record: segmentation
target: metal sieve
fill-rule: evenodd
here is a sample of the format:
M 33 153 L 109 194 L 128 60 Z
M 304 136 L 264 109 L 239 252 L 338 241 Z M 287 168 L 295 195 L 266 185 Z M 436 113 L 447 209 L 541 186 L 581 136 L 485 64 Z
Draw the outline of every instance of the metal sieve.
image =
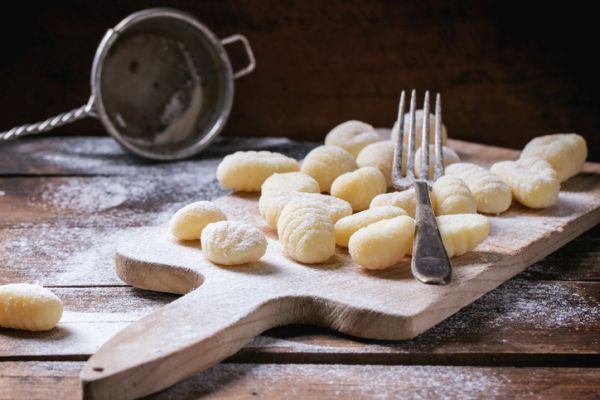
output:
M 105 34 L 95 54 L 91 75 L 91 95 L 86 105 L 40 122 L 20 126 L 0 133 L 0 142 L 44 132 L 88 116 L 97 117 L 106 129 L 124 148 L 142 157 L 158 160 L 175 160 L 195 155 L 208 145 L 221 131 L 230 113 L 234 94 L 234 80 L 255 70 L 255 59 L 248 40 L 239 33 L 220 40 L 204 25 L 189 14 L 173 9 L 157 8 L 139 11 L 130 15 Z M 249 65 L 234 73 L 224 46 L 238 41 L 244 45 Z

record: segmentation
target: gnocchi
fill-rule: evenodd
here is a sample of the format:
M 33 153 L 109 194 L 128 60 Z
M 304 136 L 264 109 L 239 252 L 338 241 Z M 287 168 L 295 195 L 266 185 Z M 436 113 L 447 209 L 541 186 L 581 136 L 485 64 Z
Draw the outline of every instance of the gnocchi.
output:
M 311 176 L 317 181 L 322 192 L 329 192 L 333 181 L 342 174 L 356 170 L 358 167 L 353 156 L 341 147 L 324 145 L 316 148 L 309 152 L 302 163 L 301 170 L 304 173 Z
M 237 191 L 258 192 L 266 179 L 274 173 L 294 172 L 299 170 L 299 165 L 298 161 L 282 154 L 266 151 L 238 151 L 223 158 L 217 169 L 217 179 L 223 187 Z
M 586 142 L 584 138 L 577 134 L 572 133 L 570 134 L 554 134 L 537 137 L 531 140 L 524 148 L 521 153 L 520 159 L 532 157 L 537 157 L 546 160 L 556 171 L 559 182 L 563 182 L 581 171 L 586 160 L 588 151 Z
M 63 303 L 52 291 L 39 285 L 22 283 L 10 284 L 0 286 L 0 327 L 33 331 L 48 331 L 55 327 L 62 315 L 63 309 Z
M 508 184 L 511 189 L 513 197 L 520 203 L 531 208 L 545 208 L 554 205 L 557 201 L 560 189 L 560 184 L 556 172 L 549 163 L 542 159 L 533 157 L 512 161 L 504 161 L 496 163 L 491 167 L 490 171 L 499 176 L 502 180 Z
M 293 259 L 302 263 L 311 264 L 326 261 L 335 253 L 335 232 L 333 223 L 328 212 L 320 203 L 305 199 L 296 199 L 289 202 L 282 211 L 277 226 L 278 235 L 285 252 Z
M 400 216 L 389 219 L 384 219 L 369 225 L 359 230 L 350 237 L 348 246 L 350 255 L 355 262 L 365 268 L 371 270 L 388 268 L 400 262 L 408 252 L 412 245 L 415 229 L 415 223 L 413 219 L 407 216 Z
M 259 202 L 259 213 L 271 228 L 277 228 L 277 223 L 283 209 L 288 203 L 294 199 L 302 199 L 320 203 L 328 212 L 333 223 L 344 217 L 352 214 L 352 207 L 347 201 L 330 196 L 312 193 L 292 192 L 267 192 L 260 197 Z
M 392 187 L 392 173 L 394 153 L 394 144 L 390 141 L 382 141 L 374 143 L 368 145 L 361 150 L 356 159 L 358 167 L 369 167 L 367 166 L 378 168 L 384 176 L 388 187 Z
M 227 219 L 226 215 L 213 203 L 208 201 L 199 201 L 187 205 L 177 211 L 172 217 L 170 221 L 170 230 L 172 235 L 181 240 L 199 240 L 202 230 L 210 223 L 225 220 Z
M 498 214 L 507 210 L 510 206 L 512 199 L 511 191 L 509 187 L 501 178 L 484 168 L 474 164 L 466 163 L 455 163 L 447 167 L 445 171 L 446 175 L 460 178 L 468 187 L 475 198 L 477 205 L 477 210 L 483 213 Z
M 372 167 L 365 167 L 343 174 L 336 178 L 331 187 L 331 195 L 345 200 L 351 205 L 354 211 L 361 211 L 367 209 L 372 199 L 378 195 L 386 192 L 387 188 L 387 184 L 385 178 L 379 169 Z
M 422 109 L 418 109 L 415 113 L 416 141 L 415 148 L 419 148 L 421 145 L 423 121 L 423 117 L 424 113 Z M 435 114 L 430 113 L 429 121 L 430 125 L 430 143 L 433 144 L 435 136 Z M 407 144 L 409 135 L 408 136 L 409 122 L 409 113 L 404 114 L 404 121 L 403 125 L 405 129 L 404 139 L 404 143 Z M 394 143 L 396 142 L 398 135 L 398 126 L 397 120 L 392 129 L 391 138 Z M 448 135 L 447 130 L 444 124 L 442 122 L 442 143 L 445 144 L 447 140 Z
M 202 232 L 201 237 L 201 245 L 204 256 L 210 261 L 217 264 L 226 265 L 238 265 L 257 261 L 266 253 L 267 241 L 263 233 L 253 226 L 248 224 L 236 221 L 220 221 L 208 224 Z
M 320 193 L 320 188 L 318 182 L 312 177 L 301 172 L 289 172 L 285 173 L 275 173 L 265 180 L 261 187 L 261 193 L 277 191 L 297 192 Z
M 488 218 L 479 214 L 453 214 L 451 215 L 445 215 L 437 217 L 438 226 L 443 243 L 449 257 L 459 256 L 474 249 L 488 237 L 490 229 L 490 224 Z
M 370 144 L 380 141 L 381 139 L 372 126 L 363 122 L 354 120 L 350 120 L 340 124 L 333 128 L 326 136 L 325 141 L 325 145 L 338 146 L 349 152 L 355 158 L 363 148 Z
M 436 180 L 433 186 L 432 191 L 437 201 L 436 215 L 477 213 L 477 205 L 473 195 L 465 183 L 461 179 L 450 176 L 443 176 Z
M 449 165 L 460 162 L 460 158 L 456 152 L 448 147 L 442 145 L 443 159 L 443 165 L 444 169 Z M 429 145 L 429 179 L 433 179 L 435 165 L 434 167 L 435 148 L 434 145 Z M 421 172 L 422 146 L 415 152 L 415 175 L 420 178 L 421 176 Z
M 374 208 L 384 206 L 395 206 L 404 209 L 408 214 L 410 216 L 414 218 L 416 211 L 416 200 L 414 188 L 411 188 L 403 191 L 386 193 L 374 197 L 371 202 L 369 207 Z M 437 202 L 434 194 L 430 191 L 430 200 L 432 205 L 432 209 L 435 211 L 437 207 Z
M 360 229 L 378 221 L 386 219 L 390 219 L 398 216 L 407 215 L 406 211 L 398 207 L 390 206 L 384 206 L 370 209 L 342 218 L 335 223 L 335 227 L 336 243 L 338 246 L 347 247 L 351 236 Z

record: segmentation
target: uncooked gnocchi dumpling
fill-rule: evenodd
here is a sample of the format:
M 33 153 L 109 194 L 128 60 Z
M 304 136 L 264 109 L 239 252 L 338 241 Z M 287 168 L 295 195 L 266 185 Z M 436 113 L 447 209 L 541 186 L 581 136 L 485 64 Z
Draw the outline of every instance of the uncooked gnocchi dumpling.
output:
M 364 147 L 372 143 L 380 141 L 381 137 L 377 133 L 372 126 L 363 122 L 354 120 L 350 120 L 340 124 L 333 128 L 327 135 L 325 139 L 325 145 L 338 146 L 349 152 L 355 158 Z
M 223 158 L 217 169 L 217 179 L 223 187 L 237 191 L 258 192 L 266 179 L 274 173 L 279 173 L 299 171 L 299 163 L 294 159 L 281 154 L 267 151 L 238 151 Z
M 310 176 L 301 172 L 289 172 L 285 173 L 275 173 L 265 180 L 261 188 L 261 193 L 270 192 L 297 192 L 320 193 L 320 190 L 318 182 Z
M 31 284 L 20 283 L 16 284 L 9 284 L 0 286 L 0 327 L 33 331 L 44 331 L 51 330 L 58 322 L 62 316 L 63 308 L 63 303 L 52 291 L 39 285 Z
M 324 145 L 316 148 L 309 152 L 302 163 L 301 170 L 302 172 L 311 176 L 317 181 L 322 192 L 329 192 L 332 182 L 339 176 L 345 173 L 357 169 L 358 167 L 354 158 L 350 153 L 340 147 Z
M 482 167 L 471 163 L 455 163 L 447 167 L 445 171 L 446 175 L 460 178 L 468 187 L 475 198 L 477 203 L 477 210 L 482 213 L 497 214 L 504 212 L 510 207 L 512 197 L 510 188 L 501 178 Z
M 560 189 L 560 184 L 556 172 L 549 163 L 542 159 L 530 157 L 514 161 L 504 161 L 496 163 L 490 168 L 491 172 L 497 175 L 510 186 L 514 198 L 520 203 L 531 208 L 545 208 L 554 205 L 557 201 Z
M 349 244 L 349 252 L 353 260 L 358 264 L 367 269 L 382 269 L 390 267 L 401 261 L 407 253 L 412 245 L 415 229 L 415 223 L 413 219 L 407 216 L 400 216 L 390 219 L 381 220 L 359 230 L 350 237 Z
M 219 221 L 206 226 L 201 235 L 201 245 L 203 254 L 208 260 L 217 264 L 228 265 L 237 265 L 259 261 L 266 251 L 267 241 L 263 233 L 253 226 L 239 221 Z
M 453 214 L 451 215 L 445 215 L 437 217 L 438 226 L 442 240 L 449 257 L 458 256 L 474 249 L 487 238 L 490 228 L 490 224 L 488 218 L 479 214 Z
M 477 204 L 473 195 L 465 183 L 461 179 L 450 176 L 443 176 L 436 180 L 433 186 L 432 191 L 437 202 L 436 213 L 438 215 L 477 213 Z
M 414 188 L 412 188 L 398 192 L 385 193 L 374 197 L 371 202 L 369 208 L 374 208 L 384 206 L 395 206 L 404 209 L 408 214 L 410 216 L 414 218 L 416 211 L 416 200 Z M 434 194 L 430 191 L 430 199 L 433 211 L 435 211 L 437 206 L 437 202 Z
M 352 207 L 347 201 L 326 195 L 313 193 L 293 192 L 267 192 L 260 197 L 259 202 L 259 211 L 264 220 L 273 228 L 277 228 L 277 224 L 283 209 L 291 200 L 298 199 L 310 200 L 312 202 L 317 202 L 321 204 L 323 208 L 327 210 L 333 223 L 335 223 L 342 218 L 352 214 Z
M 407 215 L 406 211 L 398 207 L 390 206 L 383 206 L 362 211 L 352 215 L 343 218 L 335 223 L 336 244 L 343 247 L 348 247 L 348 243 L 351 236 L 360 229 L 381 220 L 388 219 L 404 215 Z
M 444 169 L 449 165 L 460 162 L 460 158 L 456 152 L 450 148 L 442 145 L 443 157 L 443 163 Z M 434 160 L 435 158 L 435 146 L 430 144 L 429 149 L 430 152 L 429 157 L 429 179 L 432 179 L 434 174 L 435 168 Z M 422 147 L 420 147 L 415 154 L 415 174 L 417 177 L 421 177 L 421 169 Z
M 415 148 L 419 148 L 421 145 L 422 134 L 423 118 L 423 111 L 424 110 L 420 109 L 415 112 L 416 139 Z M 430 112 L 429 124 L 430 122 L 430 142 L 432 145 L 435 141 L 435 115 Z M 406 113 L 404 117 L 404 127 L 405 131 L 404 136 L 404 143 L 407 144 L 409 135 L 409 113 Z M 445 144 L 447 140 L 448 135 L 447 130 L 444 124 L 442 122 L 442 143 Z M 397 129 L 397 123 L 395 123 L 392 129 L 391 138 L 395 144 L 398 132 Z
M 358 155 L 356 161 L 359 167 L 365 167 L 369 166 L 378 168 L 384 175 L 388 187 L 392 187 L 392 173 L 394 153 L 394 144 L 390 141 L 382 141 L 370 144 L 362 149 Z
M 289 202 L 282 211 L 277 226 L 278 235 L 285 252 L 293 259 L 302 263 L 311 264 L 327 261 L 335 252 L 335 232 L 333 223 L 328 212 L 320 203 L 305 199 L 296 199 Z
M 559 181 L 563 182 L 581 171 L 587 157 L 587 145 L 585 140 L 582 136 L 572 133 L 570 134 L 554 134 L 537 137 L 531 140 L 524 148 L 521 153 L 520 158 L 524 159 L 531 157 L 543 158 L 556 170 Z
M 203 229 L 210 223 L 225 220 L 227 219 L 226 215 L 212 202 L 208 201 L 199 201 L 187 205 L 177 211 L 172 217 L 170 221 L 170 230 L 173 236 L 181 240 L 200 240 L 200 236 Z
M 354 211 L 361 211 L 367 209 L 372 199 L 378 195 L 386 192 L 387 188 L 387 184 L 385 178 L 379 169 L 372 167 L 363 167 L 351 172 L 346 173 L 335 179 L 331 186 L 331 195 L 335 197 L 343 199 L 350 203 Z

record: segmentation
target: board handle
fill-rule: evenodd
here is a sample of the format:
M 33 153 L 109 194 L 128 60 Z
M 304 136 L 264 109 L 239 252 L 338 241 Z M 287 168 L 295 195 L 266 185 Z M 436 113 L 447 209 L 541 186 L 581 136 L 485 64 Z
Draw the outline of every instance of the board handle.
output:
M 266 293 L 257 293 L 256 289 L 235 287 L 235 292 L 224 290 L 228 285 L 207 287 L 210 282 L 205 282 L 201 287 L 134 323 L 117 334 L 107 342 L 88 360 L 80 374 L 83 395 L 83 399 L 134 399 L 162 390 L 190 376 L 214 365 L 235 353 L 256 336 L 268 329 L 279 324 L 278 318 L 282 306 L 277 299 L 268 298 Z

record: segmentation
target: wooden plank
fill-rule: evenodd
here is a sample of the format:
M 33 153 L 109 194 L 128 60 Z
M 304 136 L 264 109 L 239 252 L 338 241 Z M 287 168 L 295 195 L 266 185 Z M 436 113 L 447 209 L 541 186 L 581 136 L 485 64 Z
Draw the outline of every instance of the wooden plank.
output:
M 505 367 L 497 368 L 438 366 L 402 366 L 318 364 L 252 364 L 224 363 L 216 366 L 151 397 L 157 400 L 184 399 L 229 399 L 334 398 L 339 399 L 374 398 L 483 398 L 498 399 L 513 398 L 528 399 L 551 398 L 586 399 L 595 398 L 600 391 L 600 368 L 517 368 Z M 67 399 L 81 399 L 79 373 L 83 362 L 46 362 L 0 362 L 0 400 L 24 398 L 33 400 L 51 398 Z
M 27 228 L 0 228 L 0 254 L 2 254 L 2 274 L 0 274 L 0 283 L 37 281 L 44 285 L 66 286 L 125 285 L 115 274 L 114 257 L 117 242 L 137 233 L 140 228 L 136 227 L 122 228 L 102 227 L 80 228 L 47 223 L 31 225 Z M 526 277 L 531 280 L 600 280 L 600 226 L 574 240 L 549 256 L 530 267 L 521 277 Z M 153 224 L 166 222 L 170 216 L 169 212 L 161 212 L 158 219 Z M 129 224 L 135 224 L 133 220 L 129 218 Z
M 114 176 L 70 177 L 46 177 L 34 179 L 27 177 L 0 178 L 0 227 L 46 223 L 56 223 L 67 226 L 145 226 L 163 220 L 183 204 L 200 199 L 213 199 L 226 193 L 216 180 L 215 173 L 220 158 L 210 158 L 201 160 L 146 166 L 140 161 L 138 165 L 123 169 L 126 175 Z M 496 160 L 514 158 L 519 154 L 513 150 L 451 140 L 451 146 L 457 150 L 463 160 L 487 165 Z M 587 172 L 600 172 L 600 164 L 587 164 L 583 173 L 578 178 L 570 180 L 563 186 L 570 191 L 584 190 L 593 182 Z M 86 167 L 85 173 L 100 171 L 105 167 L 112 168 L 109 157 L 100 163 L 103 167 Z M 91 144 L 85 141 L 75 141 L 75 148 L 79 148 L 80 156 Z M 45 168 L 56 170 L 62 168 L 49 163 Z M 78 162 L 71 160 L 64 165 L 76 166 Z M 58 150 L 54 149 L 49 153 L 55 156 Z M 238 143 L 232 148 L 240 148 Z
M 259 262 L 237 268 L 224 268 L 207 261 L 197 247 L 177 243 L 162 228 L 149 230 L 122 242 L 117 250 L 116 264 L 119 275 L 125 282 L 144 289 L 187 294 L 180 299 L 143 318 L 110 339 L 91 357 L 82 373 L 82 382 L 86 391 L 98 397 L 138 397 L 154 393 L 231 356 L 266 329 L 286 323 L 302 323 L 323 325 L 344 333 L 365 338 L 396 340 L 415 338 L 539 260 L 555 251 L 600 222 L 600 174 L 595 172 L 578 174 L 563 186 L 556 206 L 541 210 L 531 210 L 515 204 L 504 215 L 490 217 L 491 234 L 475 251 L 454 259 L 452 279 L 449 285 L 433 287 L 417 283 L 403 264 L 385 271 L 367 273 L 352 261 L 345 250 L 336 251 L 334 256 L 316 266 L 307 266 L 285 257 L 279 241 L 271 234 L 266 252 Z M 258 195 L 235 194 L 217 199 L 217 203 L 230 218 L 250 223 L 266 232 L 273 232 L 258 215 Z M 480 160 L 491 162 L 505 157 L 490 151 L 489 156 L 478 155 Z M 201 330 L 190 330 L 190 326 L 202 326 Z M 197 282 L 205 282 L 199 290 Z M 600 166 L 587 165 L 595 170 Z M 163 343 L 168 334 L 169 343 Z M 147 349 L 148 342 L 154 350 Z
M 168 218 L 178 208 L 187 203 L 203 199 L 213 199 L 228 192 L 216 183 L 215 173 L 217 162 L 194 165 L 190 168 L 169 174 L 143 174 L 139 176 L 85 177 L 0 178 L 0 189 L 4 193 L 0 198 L 0 227 L 29 227 L 50 224 L 54 227 L 83 227 L 98 226 L 121 227 L 150 225 Z
M 0 229 L 0 253 L 3 257 L 0 284 L 15 282 L 35 282 L 51 286 L 86 286 L 125 285 L 115 274 L 114 259 L 116 240 L 134 234 L 138 228 L 83 228 L 64 226 L 60 224 L 32 224 L 30 228 Z
M 260 150 L 277 151 L 296 158 L 301 158 L 318 143 L 295 141 L 278 137 L 271 138 L 219 137 L 199 155 L 190 160 L 165 163 L 153 162 L 131 155 L 118 145 L 116 141 L 108 137 L 47 137 L 25 138 L 15 141 L 4 143 L 0 146 L 0 175 L 29 175 L 33 176 L 46 175 L 58 176 L 65 175 L 93 176 L 98 175 L 111 176 L 134 175 L 142 178 L 146 175 L 176 175 L 194 168 L 199 164 L 215 162 L 212 159 L 220 159 L 230 153 L 240 150 Z
M 499 364 L 516 365 L 600 365 L 600 282 L 537 282 L 516 278 L 504 284 L 417 338 L 404 341 L 379 341 L 359 339 L 321 328 L 293 325 L 270 330 L 255 339 L 234 356 L 233 360 L 247 362 L 305 362 L 401 364 L 442 364 L 489 365 Z M 54 288 L 55 293 L 64 301 L 66 312 L 58 328 L 48 333 L 34 333 L 0 329 L 0 359 L 35 359 L 44 358 L 81 359 L 87 357 L 116 332 L 148 313 L 178 297 L 126 287 L 106 287 L 102 288 Z
M 600 226 L 599 226 L 574 240 L 568 244 L 532 266 L 525 272 L 525 276 L 532 280 L 561 280 L 596 281 L 600 280 Z
M 218 138 L 214 143 L 193 159 L 176 162 L 164 163 L 153 162 L 135 157 L 124 151 L 113 139 L 105 137 L 79 137 L 46 137 L 26 138 L 2 144 L 0 148 L 0 175 L 35 176 L 93 176 L 97 175 L 114 176 L 132 175 L 143 179 L 144 175 L 161 176 L 176 175 L 197 168 L 201 164 L 210 164 L 237 150 L 264 150 L 281 152 L 289 156 L 301 159 L 309 150 L 322 143 L 312 142 L 293 141 L 283 138 L 259 138 L 225 137 Z M 450 139 L 448 145 L 457 151 L 463 161 L 487 159 L 488 153 L 508 159 L 516 158 L 518 154 L 515 150 Z M 383 138 L 389 138 L 389 129 L 379 129 Z

